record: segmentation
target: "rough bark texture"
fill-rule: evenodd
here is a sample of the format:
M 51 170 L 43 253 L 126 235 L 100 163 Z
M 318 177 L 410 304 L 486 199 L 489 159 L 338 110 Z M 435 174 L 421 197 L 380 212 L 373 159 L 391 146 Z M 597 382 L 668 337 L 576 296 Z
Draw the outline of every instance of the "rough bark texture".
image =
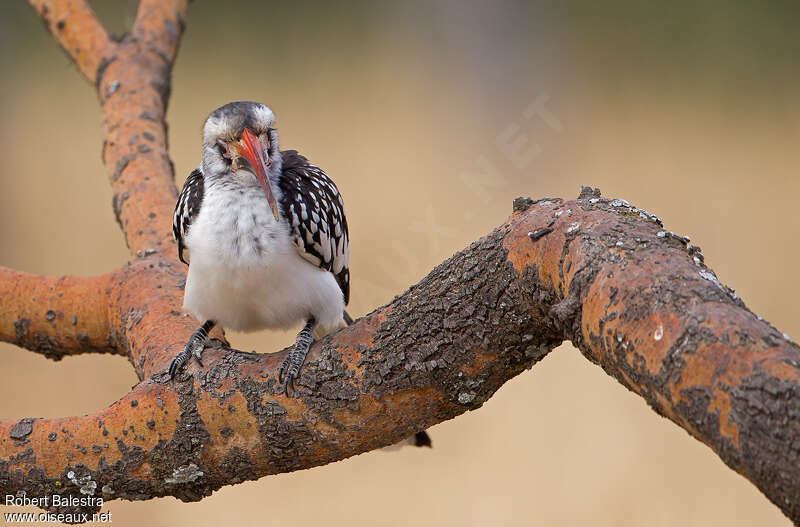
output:
M 800 349 L 750 310 L 704 264 L 699 249 L 665 230 L 655 216 L 585 188 L 577 201 L 517 199 L 512 217 L 494 231 L 438 266 L 421 282 L 351 326 L 315 344 L 297 381 L 298 398 L 285 398 L 275 375 L 285 353 L 256 354 L 230 350 L 220 332 L 204 355 L 205 369 L 192 364 L 173 383 L 166 380 L 165 367 L 190 336 L 195 324 L 180 312 L 185 275 L 168 234 L 175 190 L 166 144 L 164 114 L 169 91 L 169 73 L 183 25 L 187 1 L 142 1 L 132 34 L 110 43 L 83 1 L 30 1 L 83 74 L 96 85 L 106 120 L 105 160 L 115 194 L 114 209 L 135 259 L 123 268 L 97 278 L 45 278 L 0 268 L 0 339 L 55 357 L 89 351 L 127 354 L 142 381 L 118 402 L 95 414 L 57 419 L 0 420 L 0 493 L 138 499 L 169 495 L 188 501 L 200 499 L 224 485 L 324 464 L 393 443 L 412 433 L 481 406 L 506 381 L 535 364 L 564 339 L 573 342 L 584 355 L 720 455 L 726 463 L 752 481 L 795 522 L 800 518 Z M 92 512 L 98 505 L 84 503 L 58 512 Z

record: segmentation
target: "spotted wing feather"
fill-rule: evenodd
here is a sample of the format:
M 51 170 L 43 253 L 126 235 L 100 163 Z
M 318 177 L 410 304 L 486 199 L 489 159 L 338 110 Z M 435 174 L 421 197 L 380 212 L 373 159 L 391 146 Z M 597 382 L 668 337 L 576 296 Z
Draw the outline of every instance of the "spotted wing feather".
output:
M 204 194 L 204 178 L 201 169 L 198 167 L 192 171 L 186 180 L 176 203 L 173 219 L 173 234 L 177 242 L 179 259 L 184 263 L 188 265 L 188 254 L 184 243 L 189 227 L 199 212 L 202 202 Z
M 345 304 L 349 303 L 349 234 L 342 199 L 335 184 L 321 169 L 313 165 L 303 156 L 292 150 L 281 152 L 283 165 L 279 186 L 282 192 L 281 204 L 281 213 L 290 225 L 292 239 L 298 252 L 304 259 L 321 268 L 330 271 L 335 277 L 342 291 Z

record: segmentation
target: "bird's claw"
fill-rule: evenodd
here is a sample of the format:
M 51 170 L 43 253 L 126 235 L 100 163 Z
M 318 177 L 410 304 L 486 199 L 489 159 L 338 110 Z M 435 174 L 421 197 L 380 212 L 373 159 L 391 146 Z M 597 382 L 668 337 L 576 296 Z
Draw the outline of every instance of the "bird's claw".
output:
M 169 367 L 168 373 L 170 380 L 174 379 L 176 374 L 183 366 L 186 362 L 188 358 L 189 354 L 184 349 L 175 356 Z
M 183 350 L 176 355 L 171 363 L 168 371 L 170 380 L 173 380 L 178 371 L 182 369 L 190 357 L 193 357 L 198 363 L 201 368 L 203 367 L 201 356 L 205 346 L 203 341 L 193 336 L 186 345 Z
M 283 361 L 279 371 L 278 378 L 279 383 L 283 384 L 283 392 L 287 397 L 294 396 L 297 392 L 294 385 L 294 380 L 299 372 L 300 367 L 296 365 L 296 354 L 301 354 L 296 350 L 292 350 Z M 289 390 L 291 387 L 291 396 Z
M 284 359 L 280 368 L 278 376 L 278 381 L 283 384 L 283 389 L 285 396 L 290 397 L 289 389 L 291 386 L 292 396 L 296 393 L 294 385 L 294 381 L 297 377 L 308 353 L 310 347 L 313 342 L 313 329 L 315 324 L 315 320 L 312 316 L 298 335 L 295 345 Z
M 194 347 L 192 351 L 192 355 L 197 362 L 200 367 L 203 368 L 204 366 L 202 361 L 201 358 L 202 353 L 204 349 L 204 346 L 200 345 Z
M 286 381 L 284 384 L 284 395 L 288 397 L 294 397 L 297 392 L 294 385 L 294 376 L 290 374 L 286 376 Z M 291 387 L 291 396 L 289 391 Z

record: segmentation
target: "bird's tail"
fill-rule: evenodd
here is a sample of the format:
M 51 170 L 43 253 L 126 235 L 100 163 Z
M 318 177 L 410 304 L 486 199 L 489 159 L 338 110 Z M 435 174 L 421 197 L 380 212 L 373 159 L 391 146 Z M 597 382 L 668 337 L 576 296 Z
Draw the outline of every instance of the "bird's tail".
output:
M 427 447 L 432 448 L 432 442 L 430 437 L 426 431 L 422 431 L 416 433 L 413 437 L 413 441 L 411 444 L 418 447 Z M 411 438 L 408 439 L 411 440 Z
M 352 317 L 349 314 L 345 309 L 343 312 L 343 317 L 345 322 L 348 326 L 351 325 L 352 325 L 353 321 Z
M 397 443 L 382 448 L 383 451 L 395 451 L 407 446 L 432 448 L 432 442 L 430 437 L 426 431 L 421 431 Z

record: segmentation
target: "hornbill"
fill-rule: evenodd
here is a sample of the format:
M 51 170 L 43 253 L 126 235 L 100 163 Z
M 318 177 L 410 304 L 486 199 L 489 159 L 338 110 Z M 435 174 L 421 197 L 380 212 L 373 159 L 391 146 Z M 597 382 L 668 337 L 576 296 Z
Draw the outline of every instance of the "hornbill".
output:
M 280 151 L 273 112 L 263 104 L 252 102 L 231 102 L 211 112 L 203 127 L 202 162 L 187 178 L 176 204 L 173 220 L 173 230 L 180 260 L 189 266 L 185 287 L 183 307 L 203 322 L 168 367 L 172 379 L 192 355 L 202 367 L 201 357 L 210 330 L 216 325 L 239 331 L 252 331 L 268 328 L 289 328 L 299 323 L 304 324 L 291 351 L 284 360 L 277 378 L 288 396 L 315 336 L 320 337 L 353 322 L 345 309 L 350 295 L 349 236 L 342 198 L 334 182 L 320 169 L 294 150 Z M 418 446 L 432 446 L 428 434 L 422 431 L 409 438 L 408 443 Z
M 349 300 L 349 234 L 341 196 L 334 182 L 320 169 L 294 150 L 280 151 L 273 112 L 263 104 L 252 102 L 231 102 L 211 112 L 203 127 L 202 162 L 187 178 L 176 204 L 172 227 L 180 259 L 189 266 L 185 287 L 183 307 L 203 323 L 170 364 L 169 374 L 172 379 L 192 355 L 199 361 L 210 330 L 216 325 L 239 331 L 252 331 L 268 328 L 289 328 L 301 322 L 303 327 L 297 336 L 295 346 L 280 366 L 279 379 L 286 393 L 291 389 L 315 336 L 321 337 L 353 321 L 343 309 Z

